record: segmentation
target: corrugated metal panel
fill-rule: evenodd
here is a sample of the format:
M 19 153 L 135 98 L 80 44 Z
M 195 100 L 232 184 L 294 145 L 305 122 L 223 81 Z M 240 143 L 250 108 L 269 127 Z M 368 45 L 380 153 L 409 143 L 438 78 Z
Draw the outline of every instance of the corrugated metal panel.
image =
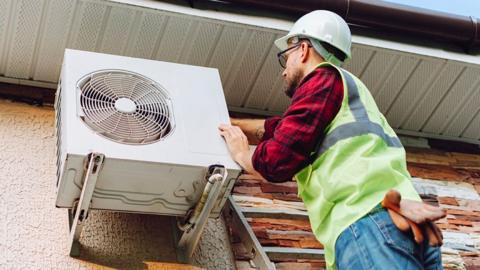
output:
M 385 81 L 391 73 L 391 71 L 398 61 L 399 57 L 392 52 L 380 50 L 381 51 L 374 51 L 371 57 L 367 63 L 364 70 L 358 74 L 366 86 L 368 86 L 371 92 L 374 96 L 381 91 Z M 355 55 L 353 55 L 354 60 Z
M 395 101 L 386 113 L 386 117 L 388 118 L 391 125 L 395 128 L 399 128 L 415 107 L 418 106 L 416 101 L 420 100 L 438 74 L 444 61 L 427 59 L 422 59 L 409 79 Z
M 46 81 L 55 82 L 58 78 L 63 58 L 63 52 L 67 41 L 73 18 L 74 10 L 76 1 L 66 0 L 58 0 L 52 5 L 50 4 L 46 14 L 44 31 L 42 32 L 39 46 L 39 52 L 34 69 L 33 79 L 39 81 Z
M 440 73 L 430 85 L 430 88 L 425 93 L 422 98 L 417 99 L 419 100 L 417 106 L 413 110 L 411 114 L 407 119 L 404 126 L 401 127 L 409 130 L 422 131 L 424 125 L 428 120 L 442 99 L 446 92 L 450 89 L 464 69 L 461 65 L 453 62 L 446 62 L 443 67 Z
M 212 23 L 208 22 L 201 22 L 196 25 L 195 33 L 189 37 L 186 41 L 185 49 L 179 62 L 194 65 L 206 66 L 216 46 L 219 37 L 221 32 L 222 27 L 217 24 Z
M 284 82 L 282 77 L 278 76 L 278 78 L 275 83 L 273 87 L 274 90 L 272 94 L 273 96 L 269 99 L 271 100 L 267 105 L 267 110 L 273 112 L 281 112 L 285 110 L 290 103 L 291 102 L 289 98 L 285 95 L 283 91 L 284 89 Z
M 104 32 L 101 39 L 101 43 L 99 51 L 105 53 L 121 55 L 125 55 L 125 50 L 129 40 L 135 14 L 134 10 L 127 9 L 120 7 L 113 7 L 107 11 L 109 11 L 108 17 Z
M 243 40 L 247 38 L 247 29 L 243 29 L 239 27 L 224 27 L 222 31 L 221 35 L 217 43 L 217 46 L 209 62 L 208 66 L 214 67 L 218 68 L 222 82 L 224 86 L 226 85 L 233 67 L 237 64 L 234 60 L 239 55 L 241 47 L 240 45 L 244 43 Z
M 379 108 L 382 112 L 386 112 L 391 105 L 395 100 L 415 71 L 417 67 L 419 60 L 415 57 L 404 55 L 400 55 L 399 59 L 395 63 L 393 68 L 382 85 L 380 89 L 374 94 Z
M 279 90 L 276 85 L 278 79 L 281 75 L 282 70 L 277 60 L 276 55 L 278 51 L 272 46 L 266 58 L 265 62 L 256 79 L 253 85 L 250 93 L 244 106 L 247 108 L 255 108 L 265 110 L 268 106 L 272 99 Z M 280 36 L 276 36 L 274 39 L 278 38 Z M 277 76 L 272 76 L 273 74 L 277 74 Z
M 233 74 L 230 73 L 224 90 L 226 95 L 227 103 L 232 106 L 241 107 L 251 92 L 251 88 L 265 62 L 268 52 L 271 50 L 275 35 L 264 31 L 248 30 L 249 34 L 247 39 L 241 40 L 244 42 L 241 47 L 242 49 L 239 56 L 229 61 L 237 61 L 233 67 Z
M 97 3 L 86 1 L 80 1 L 79 7 L 75 10 L 76 16 L 72 29 L 71 38 L 72 41 L 68 43 L 68 48 L 91 51 L 97 51 L 97 44 L 99 44 L 102 38 L 100 35 L 104 30 L 104 22 L 108 17 L 107 8 L 112 8 L 102 3 Z
M 461 135 L 463 137 L 477 140 L 480 139 L 480 135 L 479 131 L 480 129 L 480 115 L 478 111 L 474 118 L 467 126 L 465 130 Z
M 42 12 L 47 5 L 42 0 L 35 1 L 23 0 L 14 2 L 15 6 L 14 10 L 15 18 L 11 18 L 12 27 L 7 64 L 4 76 L 25 79 L 30 78 L 30 73 L 31 67 L 34 61 L 34 53 L 36 52 L 37 38 L 39 35 L 41 23 L 43 25 L 42 16 Z
M 0 74 L 5 74 L 6 59 L 8 58 L 8 31 L 10 27 L 12 19 L 9 17 L 14 15 L 15 13 L 12 11 L 13 3 L 12 1 L 0 1 L 0 57 Z
M 470 92 L 463 98 L 467 99 L 457 104 L 461 108 L 457 111 L 452 120 L 446 128 L 444 134 L 448 136 L 456 137 L 460 137 L 462 135 L 463 131 L 467 129 L 471 121 L 470 119 L 474 119 L 479 114 L 480 108 L 479 103 L 480 105 L 480 74 L 476 79 L 476 83 L 472 83 L 470 87 Z M 476 129 L 477 134 L 480 134 Z
M 168 17 L 168 20 L 165 31 L 162 33 L 162 37 L 161 42 L 156 55 L 156 59 L 159 60 L 174 62 L 178 62 L 182 53 L 182 51 L 189 36 L 192 35 L 192 30 L 195 26 L 194 21 L 172 16 L 173 17 Z
M 465 70 L 452 86 L 441 102 L 437 105 L 435 110 L 431 117 L 425 125 L 423 131 L 431 133 L 442 134 L 446 128 L 450 125 L 453 118 L 464 105 L 470 97 L 474 86 L 476 86 L 480 78 L 480 73 L 479 69 L 473 68 L 466 68 Z
M 344 68 L 352 73 L 358 77 L 361 77 L 362 73 L 365 71 L 367 66 L 370 62 L 375 54 L 375 51 L 368 48 L 360 47 L 361 46 L 357 47 L 353 47 L 352 50 L 352 55 L 354 55 L 355 59 L 355 61 L 350 61 L 345 64 Z
M 153 58 L 155 53 L 158 49 L 158 46 L 160 41 L 161 33 L 163 33 L 165 26 L 166 17 L 162 14 L 158 14 L 151 12 L 144 12 L 140 14 L 139 19 L 136 23 L 136 26 L 133 30 L 133 34 L 131 38 L 131 45 L 127 49 L 126 55 L 134 57 L 143 58 Z
M 0 81 L 43 84 L 57 82 L 65 47 L 72 48 L 218 68 L 228 103 L 231 109 L 248 112 L 279 115 L 291 102 L 283 93 L 282 71 L 277 62 L 273 41 L 285 32 L 285 24 L 259 17 L 237 18 L 231 14 L 200 11 L 172 5 L 165 9 L 156 7 L 168 5 L 155 1 L 143 3 L 150 8 L 134 6 L 144 2 L 93 0 L 2 0 L 0 6 Z M 476 141 L 480 138 L 480 60 L 471 57 L 465 62 L 459 61 L 464 57 L 460 55 L 447 59 L 445 51 L 425 48 L 413 49 L 400 44 L 380 40 L 372 42 L 363 37 L 356 37 L 361 43 L 353 44 L 353 59 L 344 67 L 355 74 L 369 87 L 379 106 L 393 127 L 401 131 Z M 200 13 L 210 15 L 201 17 Z

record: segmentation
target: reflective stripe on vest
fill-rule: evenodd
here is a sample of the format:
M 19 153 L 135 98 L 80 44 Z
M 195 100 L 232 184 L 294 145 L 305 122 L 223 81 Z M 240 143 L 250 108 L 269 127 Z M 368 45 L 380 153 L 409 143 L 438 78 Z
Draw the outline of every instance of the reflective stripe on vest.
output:
M 327 150 L 338 142 L 345 139 L 366 134 L 375 134 L 384 140 L 388 146 L 398 148 L 403 147 L 398 137 L 392 137 L 385 133 L 384 129 L 377 123 L 370 121 L 366 110 L 360 98 L 357 86 L 350 74 L 344 70 L 339 68 L 344 76 L 347 85 L 348 97 L 348 102 L 350 110 L 355 118 L 355 122 L 348 123 L 335 128 L 330 133 L 326 135 L 316 152 L 315 157 L 316 158 L 323 154 Z

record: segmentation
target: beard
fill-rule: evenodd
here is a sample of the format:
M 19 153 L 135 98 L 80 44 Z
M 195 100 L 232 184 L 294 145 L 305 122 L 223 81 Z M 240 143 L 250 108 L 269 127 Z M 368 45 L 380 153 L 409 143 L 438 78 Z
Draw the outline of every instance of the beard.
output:
M 291 77 L 289 78 L 285 78 L 285 82 L 284 93 L 290 98 L 292 98 L 296 90 L 299 85 L 302 78 L 300 71 L 298 69 L 293 71 Z

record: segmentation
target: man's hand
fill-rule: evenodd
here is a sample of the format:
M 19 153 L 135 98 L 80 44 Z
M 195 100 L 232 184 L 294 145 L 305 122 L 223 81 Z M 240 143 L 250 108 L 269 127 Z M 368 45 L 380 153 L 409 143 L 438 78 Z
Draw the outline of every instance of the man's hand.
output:
M 247 138 L 243 132 L 238 126 L 234 126 L 223 124 L 219 126 L 220 133 L 225 139 L 228 148 L 233 159 L 249 174 L 260 176 L 260 175 L 254 168 L 252 162 L 252 156 L 253 154 L 250 150 Z
M 248 140 L 246 136 L 243 132 L 238 126 L 234 126 L 223 124 L 219 125 L 220 135 L 224 137 L 228 148 L 230 152 L 233 159 L 238 162 L 239 155 L 246 152 L 249 153 L 249 147 Z
M 433 222 L 446 216 L 446 214 L 441 208 L 432 206 L 424 203 L 405 199 L 402 200 L 400 193 L 395 190 L 390 190 L 385 196 L 382 202 L 382 206 L 388 210 L 393 222 L 400 230 L 405 231 L 412 230 L 416 242 L 419 243 L 423 242 L 425 233 L 431 246 L 441 246 L 443 242 L 443 237 L 441 231 Z
M 264 132 L 265 132 L 264 126 L 265 120 L 263 119 L 246 119 L 230 118 L 231 123 L 233 126 L 237 126 L 243 131 L 246 136 L 248 140 L 249 144 L 257 144 L 262 140 Z

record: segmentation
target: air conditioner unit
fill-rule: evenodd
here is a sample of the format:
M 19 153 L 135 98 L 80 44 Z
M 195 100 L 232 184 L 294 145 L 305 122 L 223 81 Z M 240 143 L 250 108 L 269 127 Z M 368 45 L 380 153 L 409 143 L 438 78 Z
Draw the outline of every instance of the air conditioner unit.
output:
M 225 143 L 218 131 L 218 124 L 230 122 L 219 75 L 216 69 L 66 49 L 56 100 L 57 164 L 57 192 L 56 207 L 70 208 L 72 250 L 70 255 L 78 255 L 78 240 L 82 223 L 90 209 L 96 209 L 177 216 L 187 218 L 202 213 L 208 217 L 217 217 L 241 169 L 230 157 Z M 213 175 L 221 176 L 215 184 L 208 179 Z

